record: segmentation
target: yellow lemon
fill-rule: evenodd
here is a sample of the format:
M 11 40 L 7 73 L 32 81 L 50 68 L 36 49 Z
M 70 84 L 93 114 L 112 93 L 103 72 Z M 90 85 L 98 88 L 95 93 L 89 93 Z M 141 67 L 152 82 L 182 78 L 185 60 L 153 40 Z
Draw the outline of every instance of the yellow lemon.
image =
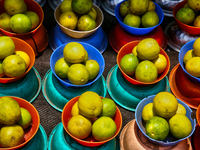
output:
M 141 22 L 143 27 L 147 28 L 155 26 L 159 23 L 159 18 L 156 12 L 154 11 L 147 11 L 146 13 L 142 15 Z
M 91 10 L 93 6 L 93 4 L 92 0 L 72 0 L 71 6 L 73 11 L 80 15 L 82 15 L 87 14 L 90 10 L 91 12 Z
M 142 119 L 146 122 L 148 122 L 152 117 L 157 116 L 157 115 L 153 108 L 153 103 L 149 103 L 145 105 L 142 111 Z
M 97 19 L 97 12 L 93 6 L 91 10 L 88 14 L 89 15 L 95 20 Z
M 97 117 L 108 116 L 106 117 L 111 117 L 111 118 L 115 115 L 116 111 L 116 105 L 114 101 L 112 99 L 108 98 L 103 98 L 102 100 L 103 104 L 103 108 L 99 116 Z
M 137 45 L 133 48 L 132 52 L 136 57 L 137 55 Z
M 155 11 L 156 8 L 154 2 L 150 0 L 149 3 L 149 5 L 147 11 Z
M 0 28 L 1 28 L 7 31 L 11 31 L 10 25 L 10 21 L 11 15 L 9 15 L 9 14 L 5 12 L 6 13 L 2 13 L 0 16 Z
M 4 74 L 3 69 L 2 64 L 3 60 L 0 60 L 0 78 L 5 76 L 5 72 Z
M 129 5 L 129 1 L 125 1 L 121 3 L 119 10 L 121 15 L 124 17 L 130 12 Z
M 184 106 L 179 103 L 178 104 L 178 108 L 176 112 L 176 114 L 179 114 L 186 115 L 186 110 Z
M 100 70 L 100 68 L 99 64 L 96 60 L 90 59 L 91 60 L 87 60 L 85 64 L 86 67 L 88 71 L 89 75 L 89 80 L 91 80 L 95 78 L 98 74 Z
M 76 28 L 78 21 L 78 16 L 72 11 L 68 11 L 63 13 L 59 16 L 58 20 L 61 25 L 69 29 L 74 30 Z
M 27 9 L 26 2 L 25 4 L 24 0 L 5 0 L 4 3 L 4 7 L 7 13 L 11 15 L 20 14 L 25 13 Z
M 72 11 L 72 9 L 71 4 L 72 0 L 63 0 L 60 5 L 60 11 L 63 13 L 68 11 Z
M 78 107 L 78 100 L 72 107 L 71 112 L 72 117 L 73 116 L 80 115 Z
M 26 68 L 28 68 L 30 64 L 30 58 L 28 54 L 26 52 L 22 51 L 15 51 L 15 54 L 23 58 L 26 64 Z
M 196 77 L 200 77 L 200 57 L 193 57 L 189 59 L 186 63 L 185 68 L 188 73 Z
M 196 56 L 200 56 L 200 37 L 196 39 L 193 44 L 193 50 Z
M 137 27 L 138 28 L 140 26 L 141 22 L 140 16 L 132 14 L 133 13 L 128 13 L 123 20 L 123 23 L 129 26 L 133 27 Z
M 87 15 L 83 15 L 78 19 L 77 28 L 79 31 L 87 31 L 92 30 L 96 28 L 96 22 L 93 17 L 89 16 L 91 15 L 85 14 Z
M 0 59 L 3 59 L 8 56 L 14 53 L 15 51 L 15 44 L 12 39 L 8 36 L 0 36 Z
M 19 120 L 17 122 L 18 126 L 19 125 L 24 129 L 28 128 L 32 123 L 32 117 L 29 111 L 26 109 L 22 107 L 20 107 L 21 112 L 21 116 Z
M 31 29 L 31 30 L 36 28 L 39 24 L 40 23 L 40 19 L 38 15 L 36 15 L 38 14 L 32 11 L 28 11 L 24 13 L 27 17 L 28 16 L 31 21 L 32 24 Z
M 183 62 L 185 65 L 187 61 L 191 58 L 196 56 L 192 48 L 191 50 L 187 51 L 184 56 L 183 61 Z
M 159 54 L 157 58 L 153 59 L 152 61 L 156 67 L 158 71 L 158 73 L 162 73 L 165 69 L 167 66 L 167 60 L 165 56 L 161 54 Z

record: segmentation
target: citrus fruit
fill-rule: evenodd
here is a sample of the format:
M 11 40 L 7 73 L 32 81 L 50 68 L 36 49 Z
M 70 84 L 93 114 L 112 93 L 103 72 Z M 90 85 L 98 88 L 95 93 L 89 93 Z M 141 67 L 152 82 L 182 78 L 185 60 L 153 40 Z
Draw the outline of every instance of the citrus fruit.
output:
M 21 57 L 22 57 L 26 64 L 26 68 L 28 68 L 30 64 L 30 58 L 28 54 L 26 52 L 22 51 L 15 51 L 15 54 Z
M 73 116 L 80 115 L 78 107 L 78 100 L 72 107 L 71 112 L 72 117 Z
M 188 2 L 187 2 L 190 8 L 191 8 L 196 11 L 200 11 L 200 0 L 188 0 Z
M 85 49 L 85 57 L 82 63 L 83 63 L 84 65 L 89 58 L 88 53 Z
M 92 124 L 91 123 L 88 119 L 81 115 L 78 115 L 74 116 L 70 119 L 68 123 L 67 128 L 72 135 L 80 139 L 84 139 L 84 138 L 88 137 L 91 132 L 92 128 Z
M 193 50 L 195 54 L 195 55 L 200 57 L 200 37 L 196 39 L 193 44 Z
M 25 13 L 27 9 L 26 2 L 25 4 L 24 0 L 5 0 L 4 3 L 4 8 L 8 14 L 13 15 L 23 13 Z
M 123 1 L 120 6 L 119 8 L 120 14 L 124 17 L 130 12 L 129 5 L 129 1 Z
M 180 114 L 175 114 L 175 115 L 171 117 L 169 121 L 170 133 L 175 137 L 179 139 L 187 137 L 189 134 L 190 136 L 190 134 L 192 130 L 192 126 L 191 122 L 187 116 Z
M 200 77 L 200 57 L 193 57 L 189 59 L 186 63 L 185 68 L 188 73 L 196 77 Z
M 4 124 L 13 124 L 17 122 L 20 118 L 21 116 L 21 112 L 19 104 L 12 98 L 5 96 L 0 98 L 0 122 Z
M 156 8 L 154 2 L 150 0 L 149 3 L 149 5 L 147 11 L 155 11 Z
M 96 60 L 90 59 L 91 60 L 87 60 L 85 64 L 86 67 L 88 71 L 89 75 L 89 80 L 91 80 L 95 78 L 98 74 L 100 70 L 100 68 L 99 64 Z
M 160 47 L 158 43 L 155 39 L 151 38 L 147 38 L 142 40 L 138 43 L 137 48 L 137 57 L 141 59 L 142 60 L 152 60 L 156 58 L 160 52 Z
M 2 64 L 3 60 L 0 60 L 0 78 L 4 76 L 6 75 L 4 74 Z
M 68 11 L 72 11 L 72 9 L 71 4 L 72 0 L 63 0 L 60 4 L 60 11 L 63 13 Z
M 23 58 L 17 55 L 10 55 L 8 56 L 4 59 L 2 64 L 3 70 L 6 76 L 11 77 L 16 77 L 22 75 L 24 72 L 25 74 L 26 68 L 26 64 Z
M 56 61 L 56 62 L 54 67 L 56 75 L 61 78 L 67 78 L 67 76 L 68 70 L 71 64 L 64 59 L 64 57 L 61 58 Z
M 0 59 L 3 59 L 8 56 L 14 53 L 15 49 L 15 44 L 11 38 L 7 36 L 0 36 Z
M 129 26 L 138 28 L 140 25 L 141 21 L 139 16 L 137 15 L 131 14 L 133 13 L 128 13 L 123 20 L 123 23 Z
M 111 118 L 115 115 L 116 111 L 116 105 L 114 101 L 112 99 L 108 98 L 103 98 L 102 100 L 103 104 L 103 108 L 99 116 L 97 117 L 108 116 L 106 117 L 111 117 Z
M 185 65 L 187 61 L 191 58 L 196 56 L 192 48 L 191 50 L 187 51 L 184 56 L 183 61 L 183 62 Z
M 117 127 L 116 126 L 115 122 L 109 117 L 104 116 L 99 118 L 93 123 L 92 128 L 92 134 L 94 138 L 98 141 L 101 141 L 106 140 L 112 137 L 116 132 Z
M 179 103 L 178 104 L 178 108 L 176 112 L 176 114 L 179 114 L 186 115 L 186 110 L 184 106 Z
M 83 62 L 83 61 L 85 58 L 86 53 L 85 48 L 82 46 L 83 45 L 77 42 L 71 42 L 67 44 L 66 44 L 63 51 L 63 55 L 66 61 L 68 61 L 70 63 L 78 63 Z
M 158 72 L 158 73 L 162 73 L 165 69 L 167 66 L 167 61 L 166 57 L 162 54 L 159 54 L 158 57 L 157 57 L 154 59 L 152 61 L 156 67 Z
M 147 11 L 146 13 L 142 15 L 141 20 L 142 26 L 146 28 L 147 28 L 155 26 L 159 23 L 159 18 L 156 12 L 154 11 Z
M 89 15 L 95 20 L 97 19 L 97 12 L 93 6 L 91 10 L 88 14 Z
M 0 130 L 0 144 L 3 148 L 7 148 L 16 146 L 24 142 L 24 131 L 22 127 L 16 124 L 12 124 L 14 125 L 4 125 Z
M 80 15 L 82 15 L 87 14 L 90 10 L 91 12 L 91 10 L 93 6 L 93 4 L 92 0 L 72 0 L 71 6 L 73 11 Z
M 20 33 L 20 34 L 29 32 L 32 26 L 31 19 L 30 21 L 29 17 L 24 14 L 16 14 L 12 16 L 10 20 L 10 26 L 12 31 L 16 33 Z
M 178 108 L 178 102 L 175 96 L 172 94 L 168 92 L 160 92 L 157 94 L 156 95 L 153 100 L 154 111 L 160 116 L 166 118 L 172 117 L 176 112 Z
M 0 16 L 0 28 L 1 28 L 7 31 L 11 31 L 10 25 L 10 21 L 11 15 L 9 15 L 9 14 L 5 12 L 6 13 L 2 13 Z
M 193 23 L 193 22 L 195 18 L 195 14 L 194 10 L 191 10 L 193 9 L 186 7 L 182 7 L 184 8 L 179 9 L 176 14 L 176 16 L 177 20 L 178 20 L 183 23 L 185 24 L 189 24 L 188 25 Z
M 137 55 L 137 45 L 133 48 L 132 52 L 136 57 Z
M 134 55 L 132 53 L 124 55 L 120 61 L 120 66 L 121 68 L 124 72 L 125 73 L 128 75 L 134 75 L 137 65 L 138 67 L 139 62 L 138 58 Z
M 195 19 L 193 23 L 194 27 L 200 27 L 200 15 L 198 15 Z
M 98 116 L 101 112 L 103 107 L 103 103 L 101 97 L 96 93 L 91 91 L 87 91 L 80 95 L 80 96 L 78 100 L 78 106 L 80 114 L 81 114 L 88 118 L 93 118 Z
M 130 7 L 129 7 L 132 13 L 136 15 L 140 15 L 144 14 L 147 10 L 149 5 L 149 0 L 129 0 L 129 3 Z
M 135 71 L 135 76 L 136 80 L 143 82 L 154 82 L 157 78 L 158 74 L 156 66 L 150 61 L 149 60 L 145 60 L 141 62 L 140 62 L 137 67 Z
M 153 117 L 147 122 L 145 127 L 146 133 L 150 138 L 161 141 L 165 139 L 168 135 L 169 131 L 169 125 L 167 121 L 163 118 L 158 116 L 155 116 Z
M 78 85 L 82 85 L 87 83 L 89 79 L 89 74 L 87 68 L 82 64 L 72 64 L 69 68 L 67 74 L 67 76 L 69 80 L 72 84 Z
M 63 13 L 59 16 L 58 20 L 61 25 L 69 29 L 74 30 L 76 28 L 78 21 L 78 16 L 72 11 L 68 11 Z
M 153 103 L 149 103 L 145 105 L 142 111 L 142 119 L 146 122 L 148 122 L 148 120 L 155 116 L 157 116 L 157 115 L 153 108 Z
M 87 14 L 85 15 L 83 15 L 78 19 L 77 28 L 79 31 L 87 31 L 92 30 L 96 28 L 96 23 L 94 19 L 94 18 Z
M 20 107 L 21 112 L 21 116 L 19 120 L 17 122 L 18 126 L 19 125 L 24 129 L 28 128 L 32 123 L 32 117 L 29 111 L 26 109 L 22 107 Z
M 32 11 L 26 11 L 24 14 L 30 18 L 28 19 L 30 19 L 32 24 L 31 29 L 31 30 L 36 28 L 39 24 L 40 23 L 40 19 L 38 15 L 36 15 L 38 14 Z

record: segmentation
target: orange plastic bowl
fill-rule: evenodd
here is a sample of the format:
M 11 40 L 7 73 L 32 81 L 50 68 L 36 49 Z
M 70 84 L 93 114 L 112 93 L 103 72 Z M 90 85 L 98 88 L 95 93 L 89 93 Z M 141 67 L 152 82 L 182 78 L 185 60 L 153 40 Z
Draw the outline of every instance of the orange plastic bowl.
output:
M 35 55 L 34 51 L 30 45 L 24 41 L 20 39 L 15 37 L 11 37 L 11 38 L 14 42 L 15 46 L 15 51 L 23 51 L 27 53 L 28 54 L 30 58 L 30 62 L 29 66 L 23 74 L 17 77 L 7 77 L 5 76 L 0 78 L 0 83 L 10 83 L 15 82 L 21 79 L 30 71 L 34 64 L 35 60 Z
M 132 76 L 127 75 L 121 68 L 120 66 L 120 62 L 123 56 L 127 54 L 132 53 L 132 49 L 141 41 L 133 41 L 131 42 L 130 42 L 124 45 L 119 51 L 117 55 L 117 63 L 119 68 L 122 73 L 122 74 L 126 80 L 132 84 L 139 86 L 146 86 L 154 84 L 160 81 L 166 76 L 169 71 L 170 67 L 170 61 L 168 56 L 166 52 L 160 47 L 160 54 L 162 54 L 166 57 L 167 61 L 167 66 L 166 68 L 162 73 L 158 74 L 158 75 L 157 79 L 153 82 L 143 82 L 136 80 L 135 76 L 134 75 Z
M 10 97 L 17 101 L 20 106 L 21 107 L 22 107 L 28 110 L 30 113 L 32 117 L 32 125 L 23 131 L 25 132 L 24 138 L 24 142 L 21 144 L 17 146 L 8 148 L 1 148 L 1 144 L 0 146 L 0 149 L 5 150 L 5 149 L 8 150 L 15 150 L 20 148 L 27 144 L 35 135 L 37 132 L 39 128 L 40 122 L 40 118 L 38 112 L 34 106 L 29 102 L 24 99 L 18 97 L 10 96 L 8 97 Z
M 67 103 L 64 107 L 62 113 L 62 121 L 65 131 L 76 141 L 82 145 L 90 147 L 95 147 L 103 144 L 111 140 L 117 136 L 121 129 L 122 125 L 122 116 L 120 111 L 117 106 L 116 109 L 116 113 L 114 117 L 113 118 L 114 122 L 115 121 L 117 128 L 115 135 L 109 139 L 104 141 L 96 141 L 92 135 L 93 134 L 88 135 L 90 136 L 85 139 L 82 139 L 82 140 L 75 137 L 68 131 L 67 126 L 69 119 L 70 121 L 71 115 L 71 111 L 72 107 L 78 100 L 80 96 L 78 96 L 72 99 L 68 102 Z
M 192 35 L 196 35 L 200 34 L 200 27 L 196 27 L 189 25 L 183 23 L 179 21 L 176 17 L 176 13 L 177 13 L 179 9 L 183 8 L 183 7 L 187 2 L 187 0 L 183 0 L 185 1 L 180 2 L 174 7 L 173 11 L 173 15 L 180 29 Z
M 27 36 L 29 39 L 30 37 L 30 35 L 34 34 L 38 29 L 39 28 L 40 28 L 42 24 L 44 19 L 44 15 L 43 10 L 41 7 L 36 1 L 32 0 L 24 0 L 24 3 L 25 1 L 27 7 L 27 11 L 32 11 L 36 13 L 37 13 L 38 17 L 39 15 L 40 21 L 40 22 L 38 26 L 34 29 L 26 33 L 20 34 L 12 32 L 7 31 L 1 28 L 0 29 L 4 34 L 8 36 L 12 36 L 16 37 L 23 38 Z M 0 0 L 0 14 L 4 13 L 5 12 L 6 12 L 4 8 L 4 1 L 6 0 Z
M 196 114 L 197 123 L 200 125 L 200 104 L 197 109 Z

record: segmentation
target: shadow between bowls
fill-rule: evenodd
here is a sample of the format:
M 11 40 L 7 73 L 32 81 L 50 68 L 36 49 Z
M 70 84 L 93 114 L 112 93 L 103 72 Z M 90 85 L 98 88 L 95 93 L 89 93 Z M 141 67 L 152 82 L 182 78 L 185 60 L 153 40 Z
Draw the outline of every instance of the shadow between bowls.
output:
M 135 111 L 136 107 L 141 100 L 147 96 L 156 94 L 162 91 L 166 91 L 170 92 L 170 88 L 167 76 L 157 83 L 149 86 L 143 86 L 145 87 L 139 86 L 137 86 L 130 83 L 125 79 L 117 65 L 115 65 L 109 72 L 106 79 L 106 86 L 109 94 L 116 103 L 122 107 L 126 109 L 131 111 Z
M 95 82 L 91 85 L 86 87 L 80 88 L 75 88 L 77 89 L 71 88 L 63 87 L 53 73 L 51 69 L 49 70 L 48 70 L 44 77 L 42 81 L 42 89 L 43 95 L 44 97 L 51 106 L 55 109 L 61 112 L 63 111 L 63 108 L 68 101 L 73 98 L 80 95 L 86 91 L 93 91 L 100 95 L 100 96 L 105 97 L 107 93 L 107 91 L 104 77 L 102 76 Z

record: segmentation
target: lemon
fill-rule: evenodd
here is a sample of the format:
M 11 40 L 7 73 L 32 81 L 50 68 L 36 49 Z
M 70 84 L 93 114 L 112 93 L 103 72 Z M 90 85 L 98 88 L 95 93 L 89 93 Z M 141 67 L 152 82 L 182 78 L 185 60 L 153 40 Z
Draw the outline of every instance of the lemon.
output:
M 193 50 L 196 56 L 200 56 L 200 37 L 196 39 L 193 44 Z
M 153 59 L 152 61 L 156 67 L 159 74 L 160 73 L 161 73 L 166 69 L 167 65 L 167 60 L 165 56 L 161 54 L 159 54 L 157 58 Z
M 132 14 L 133 13 L 128 13 L 123 20 L 123 23 L 129 26 L 138 28 L 140 25 L 141 21 L 140 16 Z
M 142 119 L 146 122 L 148 122 L 152 117 L 157 116 L 157 115 L 153 108 L 153 103 L 149 103 L 145 105 L 142 111 Z
M 182 7 L 184 8 L 179 9 L 176 14 L 176 16 L 177 20 L 178 20 L 183 23 L 185 24 L 189 24 L 188 25 L 193 23 L 193 22 L 195 18 L 195 14 L 194 10 L 191 10 L 193 9 L 186 7 Z
M 90 121 L 86 118 L 81 115 L 75 115 L 77 116 L 73 116 L 72 119 L 71 117 L 67 125 L 67 128 L 70 133 L 74 136 L 80 139 L 83 139 L 89 136 L 91 132 L 92 128 L 92 125 Z
M 129 6 L 130 8 L 129 3 L 129 1 L 125 1 L 123 2 L 122 2 L 119 8 L 120 13 L 124 18 L 130 11 Z
M 36 28 L 39 24 L 40 23 L 40 19 L 38 15 L 36 15 L 38 14 L 32 11 L 26 11 L 24 14 L 30 18 L 28 19 L 30 19 L 32 24 L 31 29 L 31 30 Z
M 1 28 L 7 31 L 11 31 L 10 25 L 10 21 L 11 15 L 9 15 L 9 14 L 5 12 L 6 13 L 2 13 L 0 16 L 0 28 Z
M 114 101 L 112 99 L 108 98 L 104 98 L 102 99 L 103 105 L 103 107 L 101 112 L 99 116 L 97 117 L 108 116 L 106 117 L 111 117 L 111 118 L 115 115 L 116 111 L 116 105 Z
M 18 126 L 19 125 L 24 129 L 28 128 L 32 123 L 32 117 L 29 111 L 26 109 L 22 107 L 20 107 L 21 112 L 21 116 L 19 120 L 17 122 Z
M 13 15 L 18 14 L 25 13 L 27 9 L 26 2 L 25 4 L 24 0 L 5 0 L 4 3 L 4 8 L 8 14 Z
M 80 15 L 82 15 L 87 14 L 90 10 L 91 12 L 91 10 L 93 6 L 93 4 L 92 0 L 72 0 L 71 6 L 73 11 Z
M 60 11 L 63 13 L 68 11 L 72 11 L 72 9 L 71 4 L 72 0 L 63 0 L 60 5 Z
M 85 64 L 86 67 L 88 71 L 89 75 L 89 80 L 91 80 L 95 78 L 98 74 L 100 70 L 100 68 L 99 64 L 96 60 L 90 59 L 91 60 L 87 60 Z
M 147 28 L 155 26 L 159 23 L 159 18 L 156 12 L 154 11 L 147 11 L 146 13 L 142 15 L 141 22 L 143 27 Z
M 26 52 L 22 51 L 15 51 L 14 55 L 15 54 L 21 57 L 22 57 L 26 64 L 26 69 L 29 67 L 30 63 L 30 58 L 28 54 Z
M 175 114 L 174 116 L 170 118 L 169 122 L 170 132 L 173 136 L 179 139 L 187 137 L 189 134 L 190 136 L 190 134 L 192 130 L 192 126 L 191 122 L 187 116 L 180 114 Z
M 14 53 L 15 51 L 15 44 L 12 39 L 8 36 L 0 36 L 0 59 L 3 59 L 8 56 Z
M 147 11 L 155 11 L 156 8 L 154 2 L 150 0 L 149 3 L 149 5 Z
M 88 118 L 93 118 L 98 116 L 101 112 L 103 107 L 103 103 L 101 98 L 96 92 L 88 91 L 87 91 L 80 95 L 80 96 L 78 100 L 78 106 L 80 114 L 81 114 Z
M 200 0 L 188 0 L 188 3 L 189 7 L 196 11 L 200 11 Z
M 77 85 L 83 85 L 87 83 L 89 79 L 89 74 L 87 68 L 82 64 L 72 64 L 69 68 L 67 74 L 69 80 L 72 84 Z
M 72 11 L 68 11 L 63 13 L 59 16 L 58 21 L 61 25 L 69 29 L 74 30 L 76 28 L 78 21 L 78 16 Z
M 185 65 L 187 61 L 191 58 L 196 56 L 192 48 L 191 50 L 187 51 L 184 56 L 183 61 L 183 62 Z
M 160 52 L 160 47 L 158 43 L 155 39 L 151 38 L 147 38 L 142 40 L 138 43 L 137 48 L 137 57 L 141 59 L 142 60 L 152 60 L 156 58 Z
M 4 74 L 3 69 L 2 64 L 3 60 L 0 60 L 0 78 L 5 76 L 5 72 Z
M 137 55 L 137 45 L 133 48 L 132 52 L 136 57 Z
M 193 23 L 194 27 L 200 27 L 200 15 L 198 15 L 195 19 Z
M 95 20 L 97 19 L 97 12 L 93 6 L 91 10 L 88 14 L 89 15 Z
M 73 116 L 80 115 L 78 107 L 78 100 L 72 107 L 71 112 L 72 117 Z
M 179 114 L 186 115 L 186 110 L 184 106 L 179 103 L 178 104 L 178 108 L 176 112 L 176 114 Z
M 85 49 L 85 57 L 82 63 L 83 63 L 84 65 L 89 58 L 88 53 Z
M 154 82 L 157 78 L 158 74 L 156 66 L 150 61 L 149 60 L 145 60 L 141 62 L 140 62 L 137 67 L 135 71 L 135 77 L 138 81 L 145 82 Z
M 140 15 L 144 14 L 147 10 L 149 5 L 149 0 L 129 0 L 129 3 L 130 7 L 129 7 L 132 13 L 136 15 Z
M 157 94 L 156 95 L 153 100 L 153 104 L 155 112 L 160 116 L 166 118 L 172 117 L 176 112 L 178 108 L 178 102 L 175 96 L 172 94 L 168 92 L 160 92 Z
M 94 19 L 94 18 L 87 14 L 85 15 L 83 15 L 78 19 L 77 28 L 79 31 L 87 31 L 92 30 L 96 28 L 96 23 Z
M 188 73 L 196 77 L 200 77 L 200 57 L 193 57 L 189 59 L 186 63 L 185 68 Z

